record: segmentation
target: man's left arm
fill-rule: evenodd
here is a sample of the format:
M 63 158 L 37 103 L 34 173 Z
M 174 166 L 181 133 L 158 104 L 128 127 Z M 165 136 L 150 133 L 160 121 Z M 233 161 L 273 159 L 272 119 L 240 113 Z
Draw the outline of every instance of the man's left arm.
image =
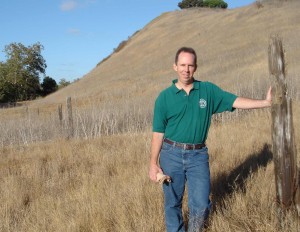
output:
M 254 109 L 261 108 L 270 107 L 272 103 L 272 100 L 271 87 L 270 87 L 264 100 L 253 99 L 240 97 L 237 97 L 233 104 L 233 108 L 242 109 Z

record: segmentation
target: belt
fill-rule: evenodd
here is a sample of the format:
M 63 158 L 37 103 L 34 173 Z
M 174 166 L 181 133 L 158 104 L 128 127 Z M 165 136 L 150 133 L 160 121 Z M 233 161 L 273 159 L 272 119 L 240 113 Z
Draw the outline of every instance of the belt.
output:
M 166 138 L 164 138 L 164 142 L 165 142 L 176 147 L 180 147 L 184 149 L 185 150 L 191 150 L 200 149 L 206 146 L 205 143 L 196 144 L 180 143 L 172 141 Z

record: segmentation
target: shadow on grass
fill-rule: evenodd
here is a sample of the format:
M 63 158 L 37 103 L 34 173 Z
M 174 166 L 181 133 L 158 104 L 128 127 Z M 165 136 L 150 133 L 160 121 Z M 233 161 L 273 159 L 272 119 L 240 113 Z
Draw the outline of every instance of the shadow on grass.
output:
M 213 205 L 215 206 L 217 205 L 219 209 L 224 207 L 223 200 L 231 195 L 235 191 L 239 191 L 246 192 L 245 185 L 246 181 L 249 176 L 253 173 L 257 172 L 259 168 L 267 166 L 269 162 L 273 159 L 273 155 L 271 149 L 271 145 L 265 144 L 260 152 L 249 155 L 249 156 L 245 161 L 235 168 L 229 173 L 220 173 L 216 178 L 212 180 L 212 187 L 211 191 L 213 198 Z
M 219 211 L 225 208 L 224 201 L 223 200 L 231 196 L 233 192 L 240 191 L 245 192 L 246 190 L 245 184 L 250 175 L 258 171 L 259 168 L 266 167 L 273 158 L 273 154 L 271 150 L 271 144 L 264 144 L 264 145 L 260 152 L 256 153 L 250 154 L 246 160 L 235 168 L 229 173 L 219 173 L 217 178 L 211 180 L 211 192 L 213 197 L 212 202 L 212 214 L 215 210 L 217 205 Z M 184 216 L 184 220 L 186 229 L 187 229 L 188 217 L 188 212 L 186 209 L 183 214 Z M 205 224 L 205 228 L 209 228 L 209 219 Z

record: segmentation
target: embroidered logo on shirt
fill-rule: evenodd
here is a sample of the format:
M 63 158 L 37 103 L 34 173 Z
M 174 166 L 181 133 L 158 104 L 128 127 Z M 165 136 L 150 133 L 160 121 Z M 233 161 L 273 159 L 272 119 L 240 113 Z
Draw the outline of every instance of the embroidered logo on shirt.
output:
M 205 99 L 201 99 L 200 98 L 199 103 L 200 108 L 206 108 L 207 104 L 206 100 Z

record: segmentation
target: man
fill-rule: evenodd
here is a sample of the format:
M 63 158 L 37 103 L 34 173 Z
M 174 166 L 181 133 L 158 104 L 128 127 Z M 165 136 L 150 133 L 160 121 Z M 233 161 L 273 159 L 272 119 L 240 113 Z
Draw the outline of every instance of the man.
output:
M 195 80 L 193 76 L 197 68 L 197 55 L 193 48 L 183 47 L 177 51 L 173 67 L 177 74 L 179 79 L 173 81 L 172 85 L 161 92 L 155 102 L 153 124 L 153 133 L 152 137 L 149 176 L 152 181 L 157 182 L 157 173 L 163 173 L 170 178 L 170 182 L 166 182 L 163 186 L 165 204 L 165 215 L 167 231 L 170 232 L 185 231 L 182 215 L 182 202 L 185 186 L 187 182 L 188 194 L 189 220 L 188 227 L 189 231 L 201 231 L 210 209 L 210 203 L 209 199 L 210 189 L 210 174 L 209 167 L 208 150 L 205 143 L 213 114 L 225 111 L 232 111 L 236 108 L 243 109 L 249 109 L 271 107 L 271 87 L 265 100 L 258 100 L 239 97 L 231 93 L 224 91 L 212 83 L 206 82 L 202 82 Z

